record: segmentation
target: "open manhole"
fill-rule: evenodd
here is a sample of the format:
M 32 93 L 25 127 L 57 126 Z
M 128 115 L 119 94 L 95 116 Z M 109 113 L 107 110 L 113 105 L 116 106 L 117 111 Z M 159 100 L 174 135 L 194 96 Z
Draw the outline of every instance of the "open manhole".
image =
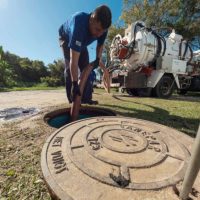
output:
M 53 199 L 74 200 L 84 200 L 82 199 L 92 200 L 96 199 L 103 200 L 109 200 L 111 199 L 120 200 L 124 199 L 129 200 L 136 199 L 140 200 L 149 199 L 177 199 L 176 194 L 172 192 L 168 193 L 167 187 L 172 186 L 182 181 L 186 170 L 190 154 L 186 146 L 180 142 L 180 138 L 183 137 L 183 133 L 171 128 L 155 123 L 144 120 L 116 116 L 114 117 L 96 117 L 85 119 L 70 123 L 64 126 L 50 136 L 43 147 L 41 161 L 42 172 L 45 180 Z
M 35 114 L 39 112 L 39 109 L 33 107 L 29 108 L 24 108 L 21 107 L 17 108 L 9 108 L 1 110 L 0 111 L 0 121 L 6 121 L 19 118 L 22 117 Z
M 66 108 L 62 109 L 56 110 L 46 114 L 44 117 L 44 121 L 49 125 L 56 128 L 59 128 L 69 123 L 70 123 L 70 108 Z M 92 117 L 101 116 L 116 116 L 116 114 L 111 110 L 103 108 L 93 107 L 81 107 L 79 113 L 79 119 L 83 119 Z

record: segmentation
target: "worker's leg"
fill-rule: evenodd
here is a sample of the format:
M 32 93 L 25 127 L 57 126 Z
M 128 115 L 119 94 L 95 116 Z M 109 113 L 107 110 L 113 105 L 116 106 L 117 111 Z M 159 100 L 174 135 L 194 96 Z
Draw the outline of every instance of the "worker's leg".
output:
M 88 79 L 85 85 L 84 91 L 82 95 L 82 103 L 87 103 L 91 102 L 92 96 L 92 91 L 91 87 L 92 87 L 88 76 Z M 85 68 L 88 66 L 89 62 L 89 56 L 87 48 L 86 47 L 83 51 L 82 49 L 80 56 L 79 61 L 78 65 L 79 64 L 80 71 L 82 72 L 84 69 Z
M 72 102 L 71 97 L 71 87 L 72 85 L 70 72 L 69 68 L 70 54 L 70 48 L 68 47 L 68 43 L 64 40 L 61 38 L 59 38 L 60 46 L 63 52 L 65 63 L 64 78 L 65 76 L 65 84 L 66 92 L 69 103 L 71 103 Z
M 69 69 L 64 72 L 65 80 L 65 84 L 66 92 L 69 103 L 72 103 L 71 96 L 71 90 L 72 84 L 70 70 Z
M 93 86 L 91 80 L 90 81 L 91 77 L 90 79 L 91 73 L 88 78 L 87 84 L 86 84 L 85 88 L 84 92 L 85 91 L 84 95 L 85 93 L 85 97 L 82 99 L 83 103 L 90 103 L 92 99 L 92 94 L 93 90 L 92 92 Z

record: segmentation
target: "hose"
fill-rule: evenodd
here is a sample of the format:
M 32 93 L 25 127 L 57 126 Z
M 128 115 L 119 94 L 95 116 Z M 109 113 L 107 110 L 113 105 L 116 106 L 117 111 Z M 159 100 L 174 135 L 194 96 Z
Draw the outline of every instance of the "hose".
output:
M 179 45 L 179 57 L 182 61 L 182 44 L 183 40 L 181 38 L 181 41 Z
M 186 53 L 188 49 L 188 40 L 185 45 L 185 50 L 183 56 L 183 61 L 185 59 Z
M 76 121 L 78 119 L 80 107 L 81 105 L 81 96 L 77 95 L 75 98 L 75 100 L 76 101 L 72 102 L 71 112 L 70 110 L 71 121 Z M 87 80 L 93 68 L 93 65 L 89 64 L 83 71 L 81 76 L 80 79 L 79 85 L 81 94 L 83 94 L 84 88 Z
M 166 51 L 166 41 L 164 37 L 159 34 L 159 36 L 163 42 L 164 46 L 163 52 L 162 56 L 164 56 Z
M 158 45 L 155 56 L 154 57 L 150 63 L 151 64 L 153 64 L 160 55 L 162 47 L 161 39 L 159 35 L 153 30 L 151 32 L 155 37 L 157 39 Z
M 74 102 L 72 102 L 72 106 L 70 111 L 71 121 L 76 121 L 78 119 L 80 107 L 81 105 L 81 96 L 77 95 Z M 83 71 L 81 75 L 79 85 L 81 94 L 83 94 L 86 82 L 89 76 L 89 75 L 93 69 L 93 65 L 91 62 Z M 104 72 L 104 84 L 105 88 L 108 93 L 110 92 L 110 79 L 109 74 L 107 70 L 103 64 L 103 63 L 100 62 L 100 66 L 101 68 Z
M 191 55 L 191 57 L 187 63 L 188 65 L 190 63 L 193 57 L 193 52 L 191 47 L 188 43 L 188 47 L 190 51 Z
M 128 48 L 128 54 L 122 59 L 129 59 L 133 53 L 134 51 L 135 44 L 136 30 L 137 27 L 144 28 L 144 25 L 139 22 L 136 22 L 135 26 L 134 27 L 134 35 L 133 40 L 130 44 L 130 45 L 124 47 L 127 48 Z

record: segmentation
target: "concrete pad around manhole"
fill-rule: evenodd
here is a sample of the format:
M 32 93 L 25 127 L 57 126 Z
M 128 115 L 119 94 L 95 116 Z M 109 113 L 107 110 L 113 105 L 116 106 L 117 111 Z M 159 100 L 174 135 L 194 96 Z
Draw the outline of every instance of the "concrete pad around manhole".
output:
M 43 147 L 41 162 L 42 170 L 45 180 L 54 199 L 95 200 L 95 199 L 104 200 L 108 200 L 113 199 L 120 200 L 124 199 L 129 200 L 160 199 L 178 199 L 175 193 L 168 187 L 178 183 L 183 179 L 188 163 L 190 154 L 187 148 L 181 141 L 182 133 L 170 128 L 154 123 L 138 119 L 119 117 L 95 117 L 73 122 L 63 127 L 56 132 L 52 134 Z

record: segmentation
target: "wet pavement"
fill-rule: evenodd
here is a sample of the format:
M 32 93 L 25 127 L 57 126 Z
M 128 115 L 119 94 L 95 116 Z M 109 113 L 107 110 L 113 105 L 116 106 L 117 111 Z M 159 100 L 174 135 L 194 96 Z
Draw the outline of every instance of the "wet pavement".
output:
M 9 108 L 1 110 L 0 111 L 0 121 L 6 121 L 15 119 L 20 118 L 22 117 L 31 115 L 36 114 L 39 112 L 39 109 L 33 107 L 31 108 L 26 108 L 18 107 L 20 108 L 14 107 L 16 108 Z

